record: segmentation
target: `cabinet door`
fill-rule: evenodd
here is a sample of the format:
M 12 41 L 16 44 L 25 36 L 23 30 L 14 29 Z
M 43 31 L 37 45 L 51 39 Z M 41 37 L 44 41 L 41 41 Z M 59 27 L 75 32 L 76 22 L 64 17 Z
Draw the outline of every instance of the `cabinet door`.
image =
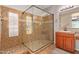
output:
M 63 48 L 63 37 L 59 36 L 61 37 L 56 37 L 56 47 L 59 48 Z
M 70 52 L 74 52 L 74 41 L 75 43 L 74 38 L 70 37 L 66 37 L 65 39 L 64 37 L 64 49 Z

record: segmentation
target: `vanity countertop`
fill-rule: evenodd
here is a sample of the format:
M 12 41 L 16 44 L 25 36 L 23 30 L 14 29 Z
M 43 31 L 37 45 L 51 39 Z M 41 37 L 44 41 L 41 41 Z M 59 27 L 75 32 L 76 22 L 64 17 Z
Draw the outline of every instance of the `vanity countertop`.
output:
M 79 40 L 79 33 L 77 33 L 69 31 L 65 31 L 61 30 L 63 31 L 58 31 L 61 32 L 70 34 L 74 34 L 74 37 L 77 39 L 75 40 Z
M 58 31 L 61 32 L 72 34 L 76 34 L 74 32 L 68 31 Z

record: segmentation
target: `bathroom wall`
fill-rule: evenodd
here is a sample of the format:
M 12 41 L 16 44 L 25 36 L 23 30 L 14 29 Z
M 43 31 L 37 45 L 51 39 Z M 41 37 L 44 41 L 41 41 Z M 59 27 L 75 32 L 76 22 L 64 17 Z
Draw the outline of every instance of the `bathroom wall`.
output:
M 3 17 L 2 20 L 3 18 L 2 23 L 2 29 L 1 33 L 2 31 L 1 36 L 1 50 L 3 50 L 14 47 L 20 45 L 24 42 L 26 42 L 27 44 L 28 40 L 30 40 L 28 37 L 27 33 L 26 35 L 26 16 L 31 16 L 32 18 L 32 15 L 28 13 L 26 13 L 22 14 L 22 11 L 10 8 L 3 6 L 1 6 L 1 11 L 2 9 L 1 16 Z M 9 25 L 8 20 L 9 22 L 8 12 L 10 12 L 18 14 L 18 24 L 19 28 L 18 32 L 19 30 L 18 34 L 20 34 L 18 36 L 10 37 L 9 36 L 9 30 L 8 26 L 9 28 L 8 23 Z M 29 37 L 32 39 L 34 37 Z M 30 35 L 32 36 L 34 34 Z
M 71 20 L 71 15 L 69 14 L 63 14 L 65 15 L 60 15 L 60 24 L 61 30 L 65 30 L 63 29 L 68 26 L 69 28 L 70 26 L 70 25 L 72 18 Z
M 79 13 L 78 9 L 79 11 L 79 8 L 75 8 L 77 9 L 73 9 L 69 11 L 68 10 L 66 14 L 66 12 L 62 14 L 60 14 L 60 27 L 61 29 L 59 30 L 64 30 L 65 27 L 67 27 L 67 30 L 70 31 L 75 32 L 79 32 L 79 28 L 71 28 L 71 23 L 72 19 L 71 15 L 74 13 L 78 13 L 77 12 Z M 71 12 L 70 13 L 70 11 L 71 11 Z
M 1 27 L 2 25 L 1 30 L 2 30 L 1 33 L 1 49 L 4 50 L 8 48 L 15 47 L 16 45 L 20 45 L 21 44 L 20 39 L 20 34 L 19 32 L 19 36 L 9 37 L 9 30 L 8 26 L 9 28 L 8 23 L 8 19 L 9 21 L 8 16 L 8 12 L 12 12 L 18 14 L 19 16 L 21 12 L 14 9 L 2 6 L 1 7 L 1 13 L 2 19 L 2 23 Z M 20 21 L 20 16 L 19 19 Z M 20 29 L 20 26 L 19 27 Z M 19 29 L 19 31 L 20 31 L 20 30 Z

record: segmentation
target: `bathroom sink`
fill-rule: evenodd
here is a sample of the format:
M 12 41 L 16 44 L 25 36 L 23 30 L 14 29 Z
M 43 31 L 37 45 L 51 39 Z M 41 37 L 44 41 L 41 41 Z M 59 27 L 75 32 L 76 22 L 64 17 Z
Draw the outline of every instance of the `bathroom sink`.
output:
M 79 40 L 79 34 L 75 33 L 75 38 Z

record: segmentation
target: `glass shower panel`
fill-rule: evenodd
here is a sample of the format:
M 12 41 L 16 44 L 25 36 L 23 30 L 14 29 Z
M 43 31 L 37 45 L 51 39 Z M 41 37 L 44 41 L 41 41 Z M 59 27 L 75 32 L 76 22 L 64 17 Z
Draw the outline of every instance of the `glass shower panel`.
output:
M 32 27 L 32 33 L 31 34 L 27 34 L 27 39 L 25 41 L 29 40 L 27 41 L 29 42 L 23 44 L 28 47 L 30 50 L 34 52 L 37 51 L 43 47 L 54 42 L 53 41 L 52 35 L 53 37 L 52 33 L 53 35 L 53 20 L 52 15 L 49 14 L 35 7 L 31 7 L 30 9 L 25 12 L 32 14 L 32 22 L 31 23 L 33 24 L 28 27 Z M 27 20 L 27 19 L 26 18 L 26 20 Z M 27 31 L 27 28 L 26 29 Z

